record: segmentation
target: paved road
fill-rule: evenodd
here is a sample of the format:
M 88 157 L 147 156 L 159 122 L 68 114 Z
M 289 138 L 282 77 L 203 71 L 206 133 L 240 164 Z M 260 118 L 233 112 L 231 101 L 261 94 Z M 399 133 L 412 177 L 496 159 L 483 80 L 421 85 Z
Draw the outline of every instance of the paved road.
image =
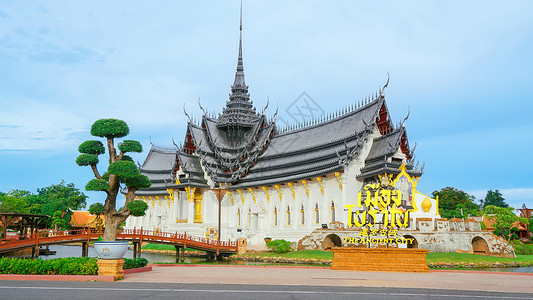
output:
M 146 283 L 111 282 L 68 282 L 18 281 L 0 281 L 0 299 L 52 299 L 56 300 L 67 299 L 126 299 L 130 300 L 139 299 L 215 299 L 219 300 L 252 299 L 303 299 L 307 300 L 322 299 L 332 300 L 337 299 L 442 299 L 533 299 L 533 294 L 498 293 L 492 292 L 446 290 L 428 289 L 383 288 L 375 287 L 345 287 L 323 286 L 245 285 L 214 284 Z
M 533 274 L 523 275 L 504 273 L 494 273 L 490 274 L 461 272 L 460 273 L 444 272 L 417 273 L 336 271 L 329 268 L 316 268 L 261 266 L 195 265 L 179 265 L 181 266 L 163 267 L 165 266 L 154 267 L 152 272 L 132 274 L 128 275 L 123 281 L 128 282 L 165 283 L 216 284 L 284 285 L 325 286 L 379 287 L 402 288 L 425 288 L 459 290 L 471 290 L 501 292 L 512 292 L 533 293 Z

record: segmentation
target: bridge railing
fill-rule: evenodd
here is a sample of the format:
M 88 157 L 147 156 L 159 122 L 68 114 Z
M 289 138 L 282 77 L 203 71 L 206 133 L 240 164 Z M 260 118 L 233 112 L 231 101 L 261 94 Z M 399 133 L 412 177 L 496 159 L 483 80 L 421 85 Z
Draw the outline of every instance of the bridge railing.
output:
M 158 230 L 153 230 L 139 229 L 135 228 L 133 229 L 123 229 L 118 231 L 117 235 L 123 235 L 144 236 L 146 239 L 156 237 L 161 237 L 162 239 L 175 240 L 180 240 L 199 243 L 216 246 L 225 247 L 237 247 L 237 242 L 227 241 L 220 241 L 220 246 L 217 239 L 209 239 L 201 237 L 189 235 L 175 232 L 175 233 L 166 232 Z
M 215 239 L 210 239 L 189 235 L 185 233 L 175 233 L 133 228 L 135 229 L 122 229 L 117 231 L 117 239 L 137 239 L 149 241 L 157 241 L 173 243 L 181 243 L 185 244 L 189 243 L 206 248 L 231 248 L 237 249 L 237 242 L 227 241 L 219 241 Z M 10 236 L 4 239 L 0 239 L 0 249 L 9 247 L 9 248 L 31 244 L 39 245 L 39 243 L 63 242 L 67 242 L 71 240 L 93 240 L 102 235 L 104 231 L 90 228 L 62 231 L 40 230 L 32 234 Z

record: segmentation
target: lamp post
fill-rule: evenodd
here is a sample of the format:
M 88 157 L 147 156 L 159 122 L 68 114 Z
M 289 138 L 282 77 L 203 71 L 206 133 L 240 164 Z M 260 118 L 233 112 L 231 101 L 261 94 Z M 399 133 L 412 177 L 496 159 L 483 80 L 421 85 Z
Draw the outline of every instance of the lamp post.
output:
M 219 247 L 220 245 L 221 231 L 221 202 L 224 196 L 227 192 L 227 189 L 221 189 L 220 187 L 220 183 L 216 181 L 215 186 L 216 189 L 215 194 L 216 195 L 218 202 L 218 228 L 217 243 Z

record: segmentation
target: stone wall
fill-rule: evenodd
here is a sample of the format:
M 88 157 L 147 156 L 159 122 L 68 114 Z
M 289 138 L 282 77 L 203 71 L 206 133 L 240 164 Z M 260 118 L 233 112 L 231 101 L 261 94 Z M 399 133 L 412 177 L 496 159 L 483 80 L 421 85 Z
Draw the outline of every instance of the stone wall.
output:
M 516 257 L 513 247 L 504 239 L 496 236 L 491 231 L 481 231 L 479 222 L 471 221 L 464 221 L 457 219 L 448 221 L 444 219 L 417 219 L 415 225 L 410 226 L 418 229 L 416 230 L 402 230 L 398 231 L 398 236 L 409 238 L 414 238 L 414 243 L 406 246 L 412 248 L 426 249 L 430 252 L 438 252 L 467 253 L 505 257 Z M 351 239 L 360 236 L 360 230 L 355 228 L 345 229 L 341 226 L 337 226 L 338 229 L 317 229 L 307 236 L 301 239 L 298 244 L 298 250 L 311 249 L 322 249 L 327 250 L 334 247 L 350 247 L 365 248 L 369 247 L 378 248 L 398 248 L 396 244 L 387 245 L 383 244 L 349 244 L 345 243 L 345 238 Z M 401 245 L 399 248 L 406 247 Z

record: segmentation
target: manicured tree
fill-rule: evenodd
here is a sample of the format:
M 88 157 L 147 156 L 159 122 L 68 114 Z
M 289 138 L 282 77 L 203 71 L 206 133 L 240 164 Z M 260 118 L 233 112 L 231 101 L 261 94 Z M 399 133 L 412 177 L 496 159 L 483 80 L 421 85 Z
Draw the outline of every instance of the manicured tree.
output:
M 90 140 L 83 142 L 78 149 L 81 154 L 77 157 L 76 162 L 79 166 L 90 166 L 95 177 L 95 179 L 90 180 L 85 187 L 87 191 L 101 191 L 106 193 L 106 199 L 104 204 L 105 228 L 103 239 L 107 241 L 115 240 L 117 231 L 119 227 L 130 215 L 139 216 L 144 215 L 147 207 L 146 203 L 141 204 L 139 200 L 134 200 L 137 189 L 149 187 L 151 184 L 147 176 L 141 175 L 139 170 L 136 165 L 126 153 L 133 152 L 142 152 L 142 146 L 139 142 L 131 140 L 125 140 L 118 144 L 119 154 L 115 146 L 115 139 L 124 137 L 129 134 L 129 129 L 127 125 L 124 121 L 115 119 L 102 119 L 96 121 L 91 128 L 91 135 L 107 139 L 106 140 L 107 151 L 109 155 L 109 165 L 106 173 L 100 174 L 97 167 L 99 160 L 98 156 L 105 153 L 106 149 L 100 141 Z M 121 189 L 121 185 L 127 188 L 125 206 L 118 210 L 116 208 L 116 199 Z

